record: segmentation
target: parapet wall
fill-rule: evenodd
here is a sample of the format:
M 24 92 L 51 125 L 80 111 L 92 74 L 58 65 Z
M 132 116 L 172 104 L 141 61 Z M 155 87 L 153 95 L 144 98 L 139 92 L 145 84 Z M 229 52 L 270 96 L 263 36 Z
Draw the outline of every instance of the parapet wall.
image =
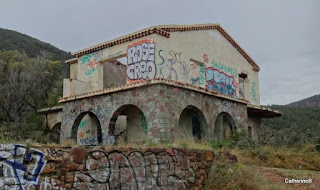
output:
M 23 145 L 3 144 L 0 147 L 0 189 L 100 189 L 153 189 L 202 189 L 215 155 L 212 151 L 180 149 L 172 148 L 127 148 L 106 146 L 86 147 L 47 147 L 43 146 L 31 147 L 27 147 Z

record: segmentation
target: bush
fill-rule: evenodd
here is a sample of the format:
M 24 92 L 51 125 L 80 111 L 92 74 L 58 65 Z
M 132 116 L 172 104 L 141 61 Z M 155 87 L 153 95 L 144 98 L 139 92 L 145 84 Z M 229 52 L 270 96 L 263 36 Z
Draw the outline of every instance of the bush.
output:
M 255 179 L 255 173 L 248 169 L 249 168 L 244 168 L 244 166 L 240 163 L 233 164 L 229 163 L 227 163 L 224 161 L 220 159 L 215 162 L 212 166 L 205 184 L 205 189 L 210 190 L 215 190 L 213 189 L 222 190 L 249 190 L 247 189 L 254 190 L 259 189 Z

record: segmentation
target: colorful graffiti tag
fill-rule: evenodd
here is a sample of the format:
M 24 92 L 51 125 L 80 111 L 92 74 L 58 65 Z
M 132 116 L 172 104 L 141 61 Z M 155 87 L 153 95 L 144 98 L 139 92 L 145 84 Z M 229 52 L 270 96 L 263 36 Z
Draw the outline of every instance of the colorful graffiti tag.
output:
M 44 161 L 45 156 L 42 152 L 36 149 L 30 148 L 30 149 L 23 145 L 13 145 L 11 144 L 7 145 L 0 145 L 0 161 L 1 165 L 0 170 L 3 176 L 6 178 L 14 177 L 14 184 L 18 186 L 16 189 L 24 190 L 25 188 L 29 188 L 38 184 L 39 177 L 46 163 L 45 159 Z M 0 179 L 0 187 L 3 183 Z
M 200 72 L 199 79 L 200 79 L 199 83 L 200 85 L 204 85 L 205 83 L 205 68 L 206 70 L 205 65 L 201 64 L 198 66 L 200 67 L 199 72 Z
M 251 84 L 251 100 L 256 102 L 257 101 L 256 94 L 256 82 L 253 81 Z
M 236 91 L 237 85 L 235 80 L 233 76 L 230 76 L 223 72 L 217 69 L 211 67 L 207 67 L 209 68 L 206 68 L 206 88 L 209 90 L 215 91 L 221 94 L 227 95 L 230 96 L 236 96 Z
M 102 51 L 98 51 L 98 52 L 91 53 L 84 56 L 80 59 L 80 64 L 82 65 L 86 65 L 87 68 L 85 72 L 85 75 L 92 75 L 98 68 L 99 61 L 101 60 L 102 55 Z
M 127 77 L 129 81 L 151 80 L 151 79 L 155 78 L 156 73 L 155 58 L 155 44 L 153 40 L 153 39 L 149 40 L 144 40 L 140 41 L 128 46 L 127 53 L 127 62 L 128 60 L 127 69 Z
M 229 66 L 226 66 L 222 64 L 218 63 L 213 60 L 211 62 L 212 67 L 217 69 L 226 73 L 228 73 L 236 77 L 238 74 L 238 72 L 236 71 L 237 70 Z

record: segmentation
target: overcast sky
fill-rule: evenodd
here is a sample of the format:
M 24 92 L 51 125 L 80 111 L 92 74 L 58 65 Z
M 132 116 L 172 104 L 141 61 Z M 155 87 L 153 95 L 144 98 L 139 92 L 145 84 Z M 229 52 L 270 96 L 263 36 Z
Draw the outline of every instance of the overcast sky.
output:
M 0 27 L 15 30 L 49 43 L 61 49 L 73 52 L 150 26 L 162 24 L 185 24 L 218 23 L 239 43 L 258 64 L 261 69 L 259 74 L 260 84 L 261 104 L 285 104 L 315 95 L 320 93 L 320 10 L 320 0 L 269 0 L 233 1 L 229 0 L 223 1 L 179 0 L 160 0 L 156 1 L 148 0 L 109 1 L 97 0 L 84 1 L 80 0 L 32 0 L 28 1 L 8 0 L 0 0 Z

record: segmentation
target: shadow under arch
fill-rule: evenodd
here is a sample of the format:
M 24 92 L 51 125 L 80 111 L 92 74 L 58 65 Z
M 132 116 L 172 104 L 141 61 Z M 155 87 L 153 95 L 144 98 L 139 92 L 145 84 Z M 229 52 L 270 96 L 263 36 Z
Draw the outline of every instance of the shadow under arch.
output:
M 215 122 L 214 129 L 214 140 L 219 140 L 228 138 L 233 136 L 237 131 L 237 129 L 234 121 L 231 115 L 225 112 L 221 112 L 217 117 Z
M 204 115 L 201 110 L 194 106 L 190 105 L 188 105 L 188 106 L 184 108 L 180 115 L 179 121 L 178 132 L 178 137 L 181 138 L 185 136 L 190 137 L 192 137 L 196 140 L 201 140 L 204 136 L 204 130 L 206 129 L 207 125 L 206 119 L 205 119 Z
M 50 140 L 55 143 L 59 144 L 60 142 L 61 126 L 61 122 L 56 123 L 51 129 L 50 132 Z
M 146 117 L 141 109 L 135 105 L 131 104 L 121 105 L 116 111 L 115 110 L 110 120 L 108 128 L 108 136 L 112 136 L 115 138 L 115 142 L 119 142 L 121 140 L 127 142 L 144 142 L 147 140 L 147 136 L 148 130 Z
M 72 132 L 71 137 L 74 142 L 78 145 L 98 145 L 102 144 L 102 131 L 100 122 L 98 118 L 93 112 L 87 111 L 88 112 L 83 112 L 78 115 L 72 127 Z

